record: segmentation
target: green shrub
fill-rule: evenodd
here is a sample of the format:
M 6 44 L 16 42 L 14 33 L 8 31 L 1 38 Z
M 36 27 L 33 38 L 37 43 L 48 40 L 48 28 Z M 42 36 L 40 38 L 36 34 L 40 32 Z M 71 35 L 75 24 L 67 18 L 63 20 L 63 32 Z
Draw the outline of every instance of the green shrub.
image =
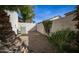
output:
M 48 36 L 48 39 L 50 43 L 54 45 L 57 49 L 57 52 L 65 52 L 64 48 L 67 47 L 66 49 L 70 48 L 67 46 L 71 45 L 69 44 L 74 41 L 75 35 L 74 31 L 72 31 L 68 29 L 65 30 L 59 31 L 58 31 L 51 34 L 51 36 Z

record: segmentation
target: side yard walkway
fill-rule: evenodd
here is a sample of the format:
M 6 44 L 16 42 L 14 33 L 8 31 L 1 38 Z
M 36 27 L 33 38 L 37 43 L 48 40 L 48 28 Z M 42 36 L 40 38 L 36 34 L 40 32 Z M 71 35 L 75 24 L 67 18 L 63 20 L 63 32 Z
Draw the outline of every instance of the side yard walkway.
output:
M 46 37 L 42 34 L 36 31 L 31 31 L 27 34 L 29 35 L 24 35 L 26 34 L 22 35 L 19 36 L 24 43 L 27 48 L 27 52 L 25 53 L 51 53 L 55 52 L 55 50 L 52 46 L 48 41 Z
M 40 33 L 36 31 L 30 31 L 28 35 L 29 35 L 29 46 L 30 52 L 35 53 L 50 53 L 54 52 L 52 47 L 50 43 L 48 41 L 46 37 Z
M 28 54 L 28 35 L 23 34 L 25 35 L 20 34 L 18 35 L 22 42 L 25 43 L 22 45 L 26 47 L 25 51 L 24 49 L 21 50 L 24 50 L 26 54 L 27 52 Z

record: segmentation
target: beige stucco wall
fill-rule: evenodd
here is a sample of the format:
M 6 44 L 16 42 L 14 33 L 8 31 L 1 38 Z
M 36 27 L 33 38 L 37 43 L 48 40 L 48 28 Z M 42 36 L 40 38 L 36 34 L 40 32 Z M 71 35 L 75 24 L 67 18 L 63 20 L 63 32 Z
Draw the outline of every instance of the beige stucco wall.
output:
M 75 14 L 71 14 L 71 15 L 66 16 L 59 19 L 53 20 L 52 23 L 52 28 L 50 29 L 51 33 L 54 32 L 65 29 L 70 28 L 72 30 L 76 30 L 75 27 L 76 29 L 75 25 L 77 22 L 76 21 L 72 21 L 75 16 L 73 15 Z M 42 32 L 40 33 L 45 34 L 45 32 L 44 27 L 42 23 L 39 23 L 37 26 L 37 31 Z
M 52 25 L 51 32 L 53 32 L 64 29 L 69 28 L 72 30 L 76 30 L 75 27 L 76 29 L 75 25 L 77 22 L 76 21 L 72 21 L 75 16 L 74 15 L 73 13 L 72 15 L 66 16 L 60 19 L 55 20 L 51 23 L 54 23 Z
M 43 24 L 42 23 L 38 23 L 40 24 L 37 24 L 37 31 L 43 34 L 46 34 L 44 28 Z

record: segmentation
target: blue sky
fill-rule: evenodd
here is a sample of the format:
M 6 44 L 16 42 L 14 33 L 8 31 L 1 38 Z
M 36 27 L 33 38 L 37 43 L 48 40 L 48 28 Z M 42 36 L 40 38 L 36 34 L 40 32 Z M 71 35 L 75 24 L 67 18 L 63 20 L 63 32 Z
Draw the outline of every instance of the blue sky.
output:
M 63 16 L 64 16 L 65 13 L 72 11 L 75 9 L 75 5 L 36 5 L 34 9 L 35 16 L 33 20 L 37 23 L 41 22 L 42 21 L 50 18 L 58 15 Z

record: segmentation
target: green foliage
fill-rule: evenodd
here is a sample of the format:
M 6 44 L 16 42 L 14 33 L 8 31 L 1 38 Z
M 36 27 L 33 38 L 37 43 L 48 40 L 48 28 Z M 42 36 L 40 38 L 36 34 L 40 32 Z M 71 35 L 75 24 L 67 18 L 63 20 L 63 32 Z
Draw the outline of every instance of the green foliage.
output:
M 50 32 L 50 28 L 52 27 L 52 21 L 48 20 L 44 21 L 43 22 L 44 28 L 47 34 L 51 33 Z
M 32 20 L 33 16 L 34 18 L 33 6 L 24 6 L 24 7 L 20 9 L 22 15 L 24 20 L 25 21 L 29 19 L 30 20 Z M 28 15 L 28 16 L 27 17 L 27 15 Z
M 48 36 L 48 39 L 51 44 L 54 44 L 58 51 L 56 52 L 64 52 L 64 47 L 68 45 L 70 45 L 70 43 L 74 40 L 75 36 L 75 35 L 74 31 L 71 31 L 67 29 L 67 30 L 58 31 L 54 33 L 53 32 L 51 36 Z
M 30 20 L 34 17 L 33 6 L 25 5 L 0 5 L 0 12 L 2 12 L 4 10 L 17 11 L 17 12 L 20 11 L 23 17 L 24 22 L 26 20 Z

